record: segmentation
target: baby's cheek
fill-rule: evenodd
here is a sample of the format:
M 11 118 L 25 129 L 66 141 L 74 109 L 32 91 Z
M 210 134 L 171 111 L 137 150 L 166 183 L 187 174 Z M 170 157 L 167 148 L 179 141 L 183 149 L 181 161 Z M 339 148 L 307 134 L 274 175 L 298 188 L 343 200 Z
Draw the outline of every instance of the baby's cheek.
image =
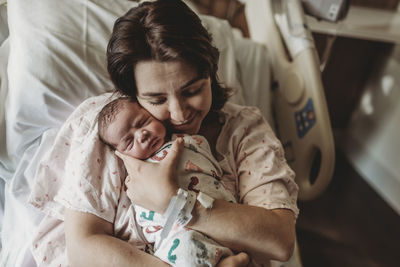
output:
M 163 123 L 161 122 L 157 122 L 156 126 L 157 126 L 158 129 L 165 129 L 165 127 Z
M 161 136 L 161 135 L 165 136 L 166 130 L 165 126 L 160 123 L 156 128 L 156 133 Z

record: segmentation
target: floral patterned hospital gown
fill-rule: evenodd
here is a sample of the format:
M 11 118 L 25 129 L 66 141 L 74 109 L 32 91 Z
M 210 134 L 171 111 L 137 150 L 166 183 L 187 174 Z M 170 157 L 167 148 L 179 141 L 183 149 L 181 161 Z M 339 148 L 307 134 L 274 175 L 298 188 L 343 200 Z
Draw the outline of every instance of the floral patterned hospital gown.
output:
M 97 134 L 96 116 L 103 106 L 113 99 L 110 93 L 86 99 L 71 115 L 61 129 L 52 148 L 42 160 L 38 169 L 34 188 L 30 197 L 30 203 L 48 214 L 39 226 L 36 238 L 32 242 L 32 253 L 39 266 L 67 266 L 63 225 L 64 213 L 65 208 L 91 213 L 113 224 L 116 236 L 131 243 L 140 249 L 144 249 L 144 244 L 135 230 L 132 212 L 129 212 L 130 201 L 123 193 L 123 185 L 126 173 L 123 163 L 114 155 L 113 151 L 100 141 Z M 268 209 L 291 209 L 297 218 L 298 213 L 297 201 L 298 187 L 294 181 L 295 174 L 286 163 L 282 146 L 270 127 L 265 121 L 257 108 L 241 106 L 227 102 L 220 112 L 220 120 L 223 125 L 216 146 L 216 158 L 223 171 L 221 179 L 227 189 L 231 191 L 239 203 L 262 207 Z

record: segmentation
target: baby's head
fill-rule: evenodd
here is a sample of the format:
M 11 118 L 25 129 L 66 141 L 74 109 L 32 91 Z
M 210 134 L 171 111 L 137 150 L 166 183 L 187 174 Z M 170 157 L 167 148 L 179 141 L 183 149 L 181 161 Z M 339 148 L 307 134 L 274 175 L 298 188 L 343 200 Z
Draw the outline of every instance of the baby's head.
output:
M 149 157 L 161 147 L 165 141 L 166 129 L 162 123 L 156 119 L 147 111 L 139 105 L 136 101 L 129 98 L 118 98 L 107 104 L 100 112 L 98 116 L 98 129 L 100 140 L 120 152 L 138 159 L 145 159 Z

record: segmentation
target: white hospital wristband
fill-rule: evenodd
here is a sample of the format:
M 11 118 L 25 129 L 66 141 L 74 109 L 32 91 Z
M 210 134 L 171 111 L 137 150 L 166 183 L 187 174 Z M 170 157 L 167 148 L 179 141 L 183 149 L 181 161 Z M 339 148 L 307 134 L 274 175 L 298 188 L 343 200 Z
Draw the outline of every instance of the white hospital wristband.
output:
M 196 193 L 188 190 L 187 193 L 186 203 L 184 207 L 180 210 L 177 221 L 180 226 L 183 227 L 187 225 L 190 221 L 192 218 L 192 213 L 196 200 Z
M 211 209 L 213 206 L 214 200 L 215 199 L 211 197 L 201 192 L 200 192 L 197 197 L 197 199 L 202 206 L 207 209 Z
M 173 226 L 175 222 L 179 217 L 179 215 L 186 204 L 187 203 L 188 193 L 187 191 L 180 188 L 177 193 L 177 195 L 172 198 L 166 211 L 163 215 L 165 219 L 164 227 L 163 228 L 160 235 L 161 235 L 161 240 L 165 238 L 169 233 Z

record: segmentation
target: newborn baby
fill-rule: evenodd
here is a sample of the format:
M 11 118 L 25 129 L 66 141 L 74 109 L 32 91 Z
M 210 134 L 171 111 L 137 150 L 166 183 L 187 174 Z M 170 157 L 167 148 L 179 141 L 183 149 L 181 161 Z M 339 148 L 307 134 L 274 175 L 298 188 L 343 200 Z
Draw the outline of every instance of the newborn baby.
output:
M 118 98 L 106 105 L 99 114 L 98 123 L 99 137 L 107 145 L 121 153 L 139 159 L 145 159 L 152 162 L 159 162 L 167 155 L 173 141 L 178 137 L 183 137 L 185 145 L 177 167 L 177 181 L 178 187 L 187 190 L 202 203 L 202 199 L 224 199 L 232 202 L 236 202 L 232 193 L 225 188 L 220 179 L 222 171 L 217 161 L 212 154 L 208 142 L 204 137 L 197 135 L 173 135 L 169 139 L 165 126 L 144 109 L 134 100 L 127 98 Z M 154 244 L 154 255 L 169 264 L 175 266 L 215 266 L 222 258 L 233 254 L 231 250 L 222 246 L 203 234 L 183 226 L 182 220 L 168 221 L 168 216 L 174 212 L 168 210 L 163 214 L 159 214 L 134 204 L 133 206 L 136 216 L 137 224 L 141 226 L 145 242 Z M 186 203 L 184 209 L 190 204 Z

